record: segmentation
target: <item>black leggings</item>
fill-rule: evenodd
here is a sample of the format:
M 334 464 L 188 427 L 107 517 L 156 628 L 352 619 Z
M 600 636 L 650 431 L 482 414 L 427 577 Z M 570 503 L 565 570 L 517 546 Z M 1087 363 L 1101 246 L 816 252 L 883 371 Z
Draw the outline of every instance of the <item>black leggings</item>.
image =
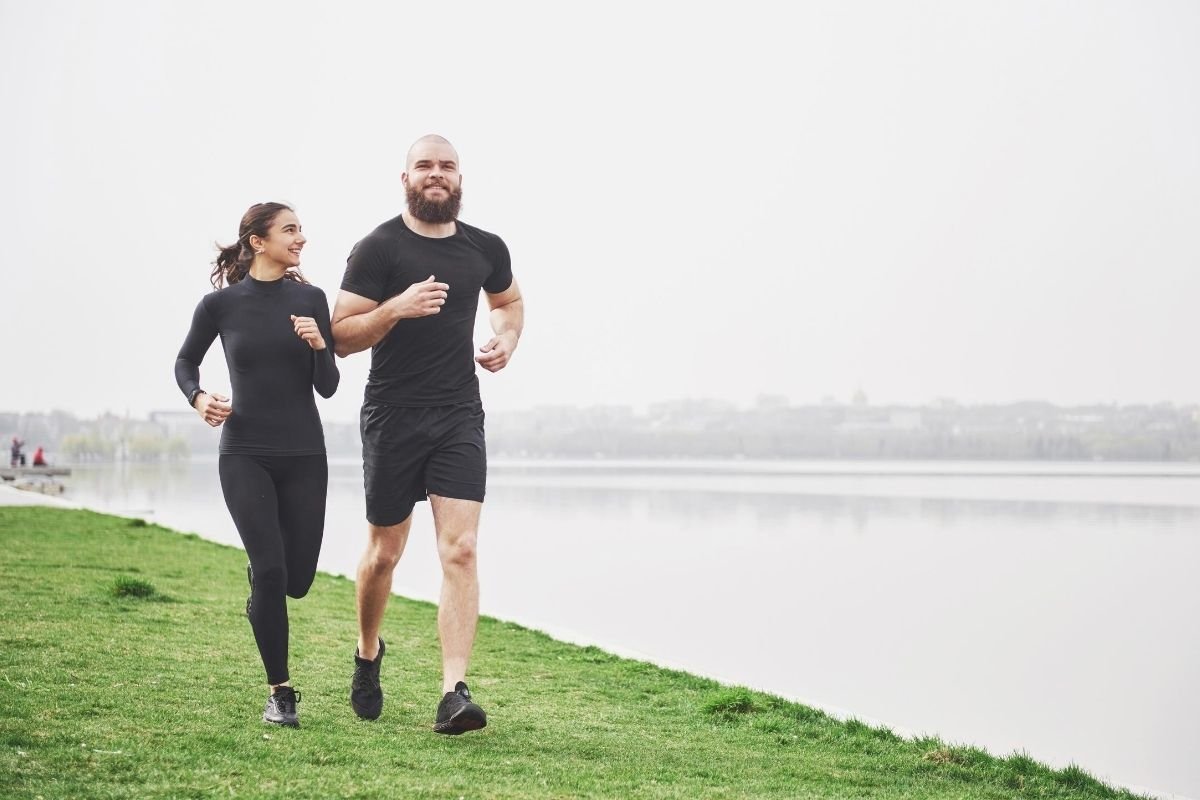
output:
M 253 576 L 248 614 L 269 684 L 274 685 L 288 681 L 288 620 L 285 595 L 299 599 L 306 594 L 314 578 L 323 534 L 328 476 L 326 455 L 290 456 L 257 456 L 223 453 L 219 458 L 219 472 L 225 501 L 247 552 Z

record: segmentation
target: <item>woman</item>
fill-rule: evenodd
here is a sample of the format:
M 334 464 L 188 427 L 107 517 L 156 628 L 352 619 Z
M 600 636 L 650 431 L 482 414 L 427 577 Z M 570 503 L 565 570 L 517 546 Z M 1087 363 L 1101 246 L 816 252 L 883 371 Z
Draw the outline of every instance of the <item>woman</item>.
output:
M 219 472 L 224 498 L 247 552 L 251 592 L 246 608 L 271 691 L 262 717 L 265 722 L 298 727 L 296 704 L 301 698 L 291 685 L 288 664 L 288 620 L 285 596 L 303 598 L 313 581 L 323 533 L 327 484 L 327 465 L 322 427 L 312 389 L 328 399 L 339 385 L 325 293 L 308 283 L 297 269 L 306 239 L 293 209 L 277 202 L 253 205 L 242 218 L 237 241 L 220 250 L 210 277 L 215 290 L 200 301 L 175 365 L 176 381 L 189 403 L 210 426 L 223 426 L 219 454 Z M 220 334 L 228 366 L 233 399 L 202 390 L 198 368 L 212 342 Z

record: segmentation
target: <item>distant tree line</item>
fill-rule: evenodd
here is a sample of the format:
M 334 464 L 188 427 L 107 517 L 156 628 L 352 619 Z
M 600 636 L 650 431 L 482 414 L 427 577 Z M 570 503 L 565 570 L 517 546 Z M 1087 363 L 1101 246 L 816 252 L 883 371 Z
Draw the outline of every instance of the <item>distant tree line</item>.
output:
M 1046 403 L 968 406 L 946 402 L 929 406 L 869 406 L 865 404 L 794 406 L 767 398 L 748 409 L 711 401 L 685 401 L 657 404 L 640 414 L 626 408 L 543 408 L 528 412 L 489 415 L 488 446 L 492 454 L 523 457 L 622 458 L 903 459 L 1046 460 L 1200 460 L 1200 407 L 1171 405 L 1059 407 Z
M 1037 402 L 970 406 L 946 401 L 926 406 L 870 406 L 864 400 L 848 404 L 791 405 L 782 398 L 764 397 L 747 409 L 710 399 L 657 403 L 640 412 L 624 406 L 542 407 L 525 411 L 491 412 L 488 418 L 488 449 L 493 456 L 539 458 L 669 458 L 1079 460 L 1200 461 L 1200 406 L 1156 405 L 1102 405 L 1065 407 Z M 184 459 L 193 454 L 216 455 L 218 433 L 187 413 L 159 413 L 146 420 L 108 415 L 84 421 L 62 411 L 45 414 L 0 413 L 0 435 L 17 435 L 32 446 L 42 445 L 60 461 L 150 461 Z M 325 421 L 326 446 L 331 456 L 357 456 L 361 451 L 357 423 Z
M 135 461 L 139 462 L 186 459 L 192 454 L 187 440 L 149 421 L 109 415 L 90 420 L 81 420 L 65 412 L 57 411 L 47 414 L 22 414 L 0 413 L 0 433 L 8 431 L 7 437 L 18 436 L 30 447 L 44 446 L 52 463 L 72 463 L 122 461 Z

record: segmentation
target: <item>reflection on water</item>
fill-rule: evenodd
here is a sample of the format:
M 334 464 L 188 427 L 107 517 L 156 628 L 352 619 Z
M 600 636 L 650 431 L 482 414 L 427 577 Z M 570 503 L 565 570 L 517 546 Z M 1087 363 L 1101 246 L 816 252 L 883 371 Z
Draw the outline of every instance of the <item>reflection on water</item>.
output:
M 1065 518 L 1101 520 L 1108 524 L 1138 524 L 1149 520 L 1181 525 L 1200 523 L 1200 507 L 1153 506 L 1116 503 L 1090 504 L 1031 501 L 793 494 L 721 494 L 683 490 L 639 492 L 619 489 L 506 485 L 501 477 L 498 490 L 513 501 L 585 516 L 599 511 L 620 519 L 630 519 L 641 513 L 662 514 L 709 522 L 748 515 L 758 523 L 776 523 L 790 519 L 815 518 L 825 521 L 848 517 L 865 527 L 871 519 L 880 522 L 894 518 L 919 518 L 933 524 L 957 524 L 963 520 L 981 517 L 1009 517 L 1027 522 L 1034 520 L 1048 521 Z
M 556 635 L 775 692 L 914 733 L 929 732 L 1004 754 L 1020 748 L 1054 764 L 1078 763 L 1109 781 L 1200 797 L 1200 693 L 1193 691 L 1200 664 L 1200 587 L 1193 576 L 1200 552 L 1200 475 L 988 475 L 722 474 L 710 468 L 687 472 L 546 470 L 499 469 L 493 472 L 479 543 L 483 612 L 538 627 Z M 164 466 L 78 469 L 69 481 L 69 498 L 98 507 L 135 514 L 231 544 L 239 541 L 222 503 L 215 462 Z M 322 569 L 352 576 L 365 539 L 360 468 L 351 462 L 333 464 Z M 439 574 L 428 511 L 422 504 L 394 586 L 399 593 L 428 599 L 437 597 Z M 486 670 L 486 654 L 478 654 L 476 668 Z

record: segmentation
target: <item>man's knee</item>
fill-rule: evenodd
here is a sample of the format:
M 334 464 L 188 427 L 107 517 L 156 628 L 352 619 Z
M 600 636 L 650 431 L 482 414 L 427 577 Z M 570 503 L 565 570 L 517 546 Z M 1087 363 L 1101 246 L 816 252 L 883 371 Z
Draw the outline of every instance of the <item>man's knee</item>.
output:
M 471 530 L 455 536 L 445 536 L 439 542 L 439 555 L 444 569 L 472 569 L 476 566 L 477 552 L 477 531 Z
M 411 520 L 411 515 L 400 524 L 389 526 L 369 525 L 369 541 L 363 564 L 373 571 L 379 573 L 389 573 L 394 570 L 403 552 Z
M 379 573 L 389 573 L 393 571 L 398 563 L 401 551 L 397 548 L 372 544 L 368 548 L 364 561 L 364 565 L 373 571 Z

